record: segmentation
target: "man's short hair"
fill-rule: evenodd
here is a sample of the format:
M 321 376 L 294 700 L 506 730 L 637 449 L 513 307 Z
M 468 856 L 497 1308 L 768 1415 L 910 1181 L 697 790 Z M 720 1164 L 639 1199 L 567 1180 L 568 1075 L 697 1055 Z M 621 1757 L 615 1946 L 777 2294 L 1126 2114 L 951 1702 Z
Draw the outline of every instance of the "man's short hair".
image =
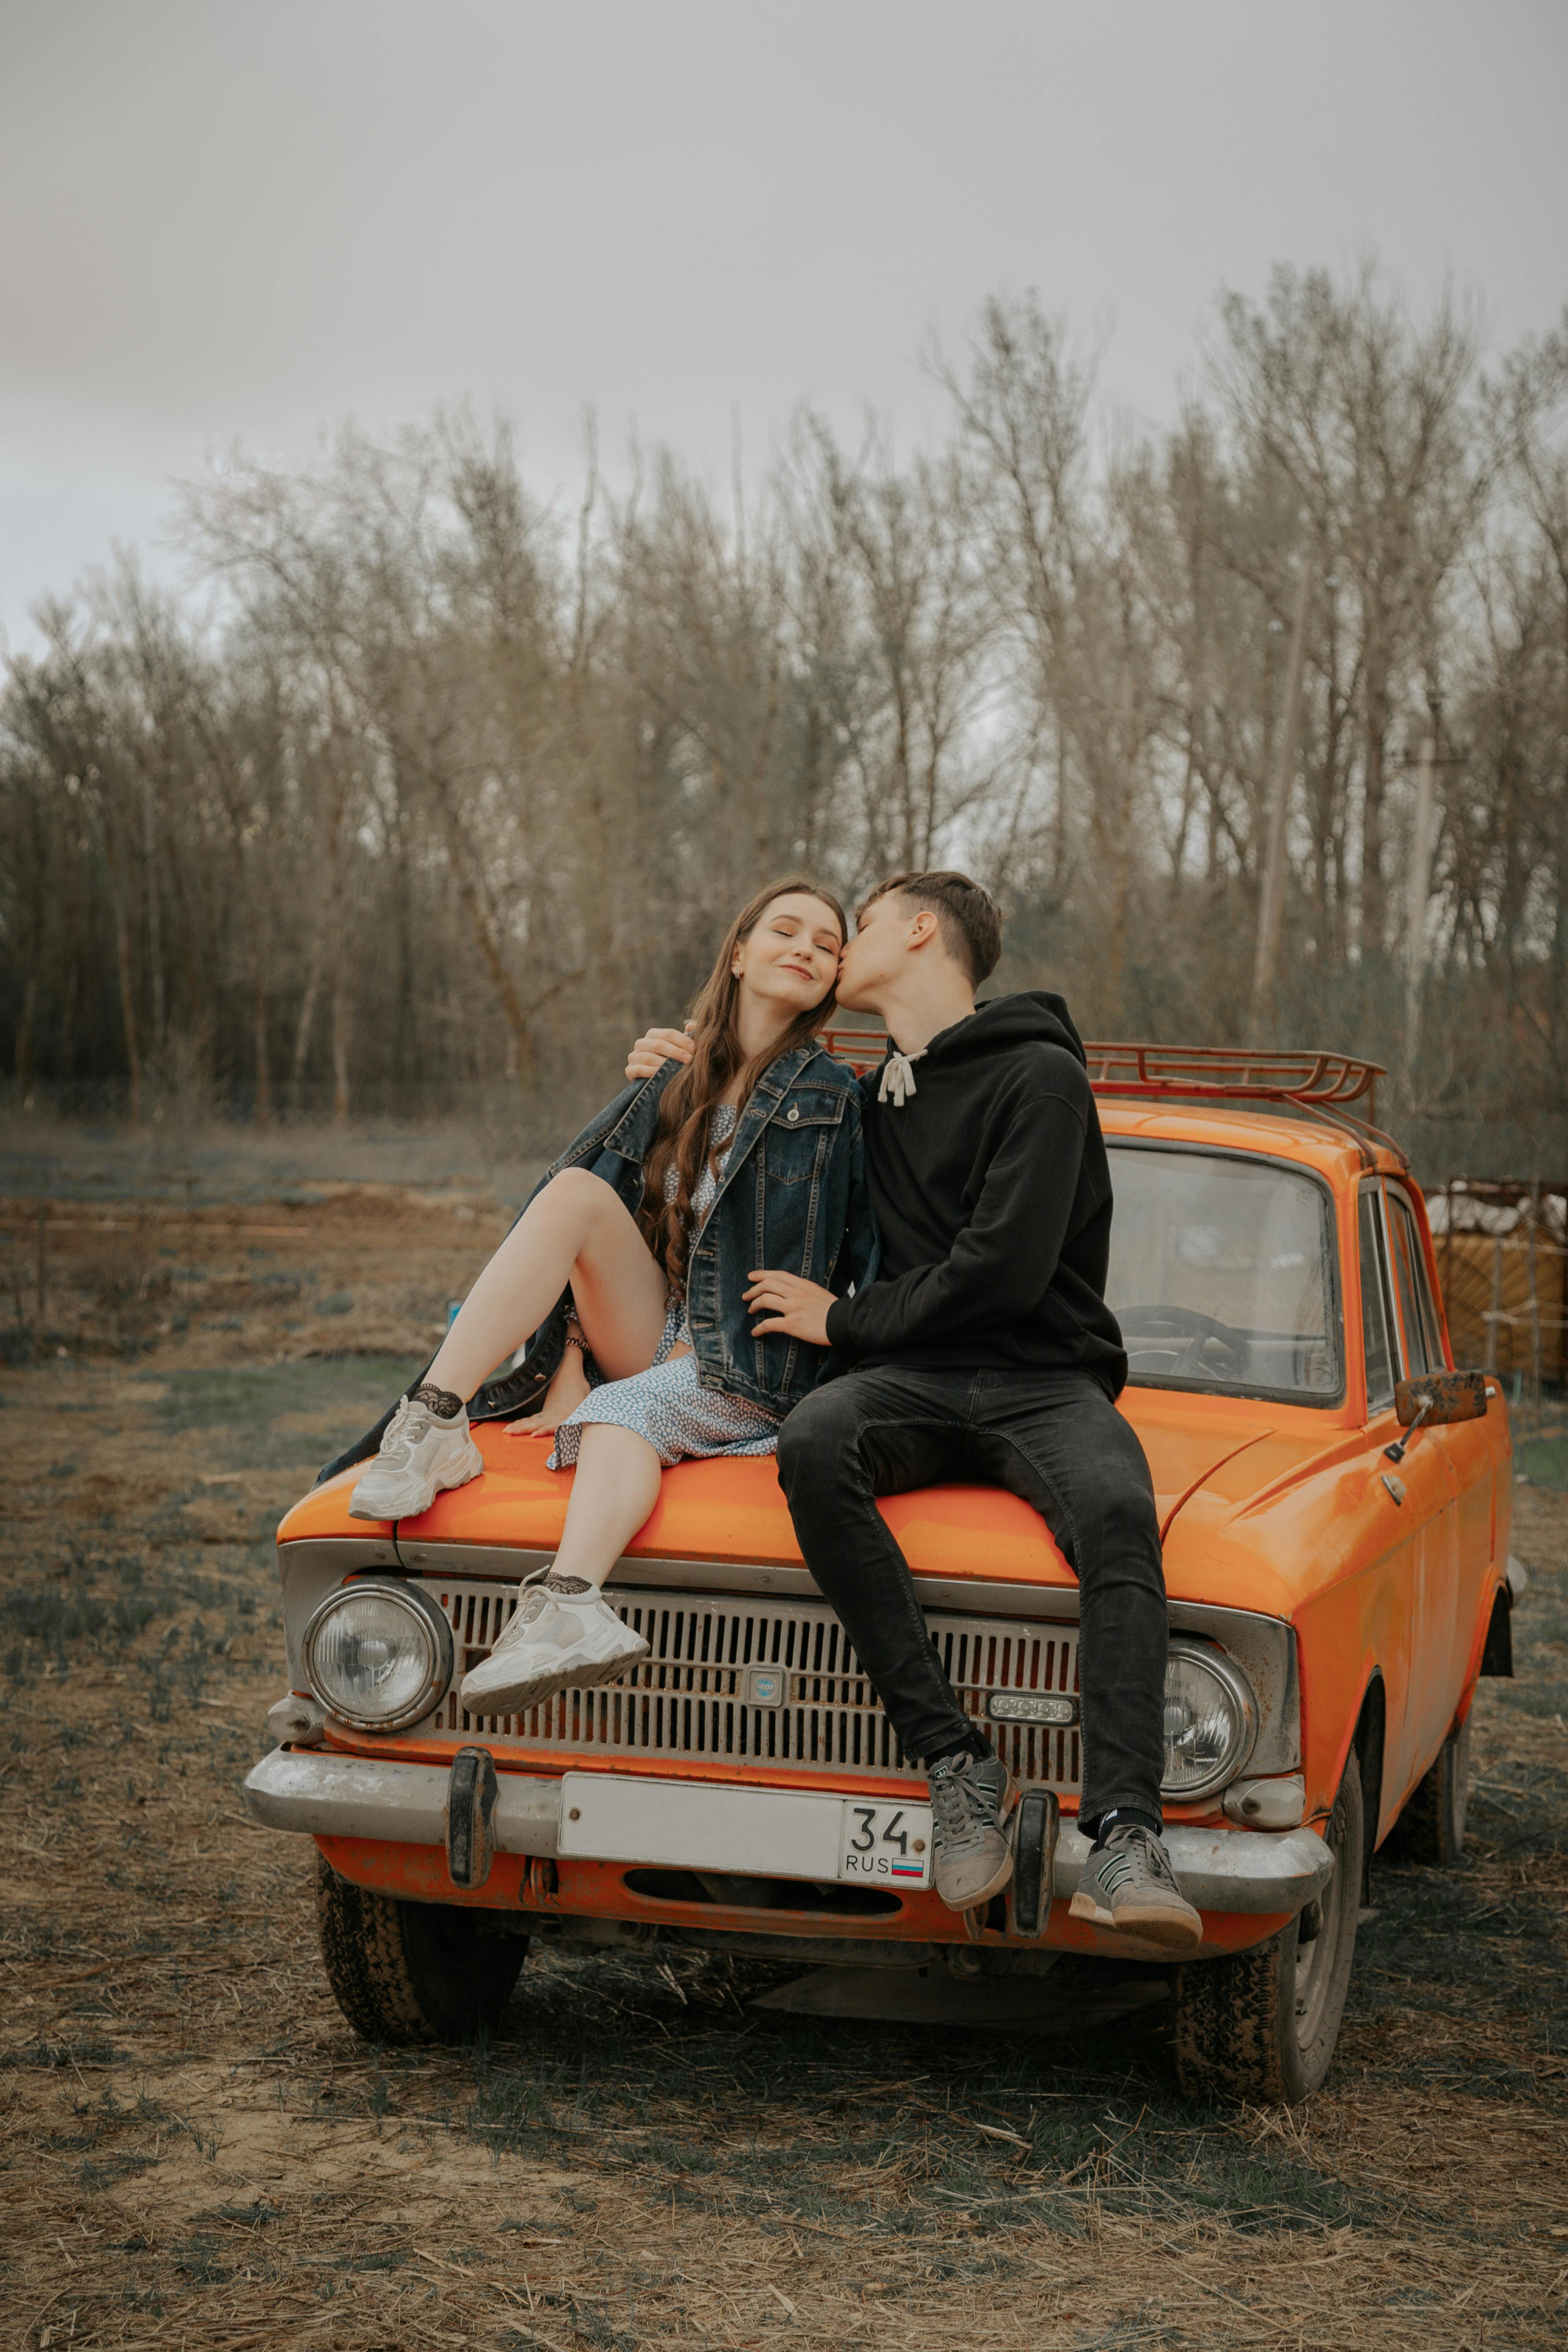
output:
M 895 891 L 917 907 L 929 908 L 937 915 L 942 940 L 949 954 L 967 970 L 973 986 L 978 987 L 996 967 L 1002 950 L 1002 918 L 991 895 L 966 875 L 955 870 L 907 871 L 881 882 L 857 908 L 858 923 L 871 905 Z

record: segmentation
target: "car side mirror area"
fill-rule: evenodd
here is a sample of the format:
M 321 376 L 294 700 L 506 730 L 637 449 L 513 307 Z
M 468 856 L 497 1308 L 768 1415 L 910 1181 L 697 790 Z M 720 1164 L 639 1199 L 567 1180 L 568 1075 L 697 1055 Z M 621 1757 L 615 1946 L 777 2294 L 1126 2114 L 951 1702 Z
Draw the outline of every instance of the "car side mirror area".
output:
M 1455 1423 L 1485 1417 L 1488 1408 L 1486 1374 L 1480 1370 L 1423 1374 L 1397 1383 L 1394 1403 L 1397 1419 L 1404 1429 Z
M 1396 1416 L 1406 1434 L 1383 1450 L 1386 1458 L 1395 1463 L 1403 1462 L 1414 1433 L 1422 1427 L 1462 1422 L 1485 1416 L 1487 1409 L 1487 1383 L 1484 1372 L 1428 1373 L 1396 1384 L 1394 1401 Z

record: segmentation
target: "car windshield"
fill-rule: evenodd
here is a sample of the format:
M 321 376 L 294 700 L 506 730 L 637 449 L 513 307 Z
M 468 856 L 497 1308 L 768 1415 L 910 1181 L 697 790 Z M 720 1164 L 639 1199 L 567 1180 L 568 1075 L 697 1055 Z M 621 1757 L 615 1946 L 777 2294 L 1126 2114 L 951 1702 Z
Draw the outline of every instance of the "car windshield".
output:
M 1111 1170 L 1115 1199 L 1107 1298 L 1120 1319 L 1133 1383 L 1326 1401 L 1342 1391 L 1342 1354 L 1328 1198 L 1318 1184 L 1275 1164 L 1219 1154 L 1111 1145 Z

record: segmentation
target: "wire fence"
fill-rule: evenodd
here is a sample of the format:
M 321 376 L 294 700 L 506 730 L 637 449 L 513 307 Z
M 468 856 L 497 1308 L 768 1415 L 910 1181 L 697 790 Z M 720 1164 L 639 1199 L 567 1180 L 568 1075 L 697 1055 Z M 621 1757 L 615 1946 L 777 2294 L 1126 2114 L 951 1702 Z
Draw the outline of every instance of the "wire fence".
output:
M 1495 1372 L 1510 1391 L 1515 1403 L 1533 1414 L 1547 1411 L 1563 1394 L 1568 1343 L 1568 1185 L 1458 1178 L 1426 1198 L 1455 1360 Z

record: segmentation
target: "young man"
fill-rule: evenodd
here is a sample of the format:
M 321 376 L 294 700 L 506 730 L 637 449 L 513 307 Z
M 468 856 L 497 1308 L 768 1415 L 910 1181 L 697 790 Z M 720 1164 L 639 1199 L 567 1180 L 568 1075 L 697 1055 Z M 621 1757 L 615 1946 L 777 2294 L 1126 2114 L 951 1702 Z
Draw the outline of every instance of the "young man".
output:
M 838 1004 L 884 1018 L 890 1049 L 863 1087 L 868 1186 L 883 1244 L 879 1278 L 848 1299 L 790 1275 L 762 1269 L 746 1295 L 757 1326 L 834 1348 L 833 1374 L 793 1411 L 781 1432 L 777 1465 L 805 1559 L 847 1632 L 907 1753 L 926 1765 L 934 1817 L 933 1880 L 952 1909 L 980 1907 L 1011 1880 L 1008 1775 L 981 1730 L 965 1717 L 931 1643 L 910 1570 L 874 1497 L 943 1481 L 985 1479 L 1019 1494 L 1043 1516 L 1079 1580 L 1083 1777 L 1080 1826 L 1096 1843 L 1071 1910 L 1178 1952 L 1196 1948 L 1202 1922 L 1180 1892 L 1160 1833 L 1163 1693 L 1168 1636 L 1159 1531 L 1148 1467 L 1136 1435 L 1113 1406 L 1128 1370 L 1119 1328 L 1104 1299 L 1112 1202 L 1109 1169 L 1081 1044 L 1061 998 L 1037 992 L 974 1003 L 1001 951 L 1001 919 L 989 895 L 962 873 L 937 871 L 895 876 L 865 902 L 841 965 Z M 657 1030 L 637 1044 L 632 1071 L 683 1050 L 679 1033 Z

